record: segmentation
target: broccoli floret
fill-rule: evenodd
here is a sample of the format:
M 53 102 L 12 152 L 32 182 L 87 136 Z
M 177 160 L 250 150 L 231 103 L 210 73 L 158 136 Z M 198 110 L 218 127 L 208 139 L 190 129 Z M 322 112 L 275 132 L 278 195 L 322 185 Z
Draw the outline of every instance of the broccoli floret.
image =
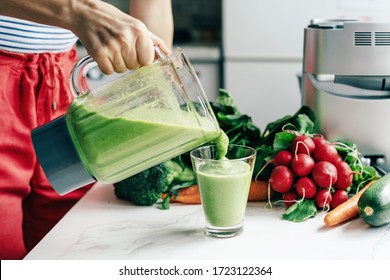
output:
M 114 184 L 114 190 L 115 194 L 118 198 L 127 200 L 137 205 L 146 206 L 154 205 L 164 192 L 168 191 L 174 186 L 180 184 L 184 184 L 188 186 L 195 183 L 195 176 L 193 170 L 191 168 L 178 158 L 174 158 L 143 171 L 119 182 Z

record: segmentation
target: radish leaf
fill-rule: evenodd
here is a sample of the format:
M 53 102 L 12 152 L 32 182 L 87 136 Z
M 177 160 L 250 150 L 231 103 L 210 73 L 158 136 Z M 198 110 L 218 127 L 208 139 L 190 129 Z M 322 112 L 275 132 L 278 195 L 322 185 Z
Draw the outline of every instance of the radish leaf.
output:
M 317 212 L 317 208 L 313 200 L 311 200 L 305 199 L 305 200 L 297 202 L 288 208 L 282 216 L 283 219 L 290 221 L 297 222 L 301 222 L 313 217 L 316 216 Z
M 296 136 L 292 133 L 288 132 L 280 132 L 275 134 L 275 138 L 273 144 L 273 149 L 275 153 L 276 153 L 282 150 L 289 150 L 291 146 L 292 141 L 294 140 Z

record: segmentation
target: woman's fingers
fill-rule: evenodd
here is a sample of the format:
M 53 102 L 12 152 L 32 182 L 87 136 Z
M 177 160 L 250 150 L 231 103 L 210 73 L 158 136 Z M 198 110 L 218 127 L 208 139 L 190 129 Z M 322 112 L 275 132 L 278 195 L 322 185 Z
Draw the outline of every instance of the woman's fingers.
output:
M 140 66 L 150 65 L 153 61 L 155 56 L 154 46 L 153 45 L 153 41 L 149 38 L 151 37 L 144 37 L 138 39 L 135 45 L 137 56 L 136 58 Z
M 140 36 L 135 39 L 131 39 L 123 41 L 119 48 L 111 48 L 112 62 L 112 67 L 115 72 L 123 73 L 127 68 L 133 70 L 143 66 L 151 64 L 155 58 L 155 45 L 165 54 L 169 54 L 170 52 L 169 48 L 165 45 L 164 41 L 149 31 L 141 36 Z
M 166 45 L 164 41 L 160 38 L 151 32 L 149 30 L 150 37 L 154 45 L 158 47 L 165 55 L 169 55 L 171 51 L 170 50 Z
M 96 52 L 94 52 L 87 50 L 89 54 L 90 55 L 91 55 L 97 64 L 99 68 L 104 74 L 108 75 L 113 73 L 114 71 L 113 63 L 107 54 L 105 54 L 103 50 L 100 50 Z
M 165 54 L 169 54 L 170 50 L 166 45 L 163 40 L 148 30 L 144 24 L 135 19 L 131 22 L 125 22 L 121 20 L 117 22 L 118 26 L 117 27 L 104 30 L 90 37 L 88 43 L 86 46 L 88 52 L 94 59 L 97 63 L 99 67 L 104 74 L 111 74 L 114 72 L 122 73 L 129 69 L 133 70 L 143 66 L 151 64 L 154 60 L 156 56 L 155 45 Z

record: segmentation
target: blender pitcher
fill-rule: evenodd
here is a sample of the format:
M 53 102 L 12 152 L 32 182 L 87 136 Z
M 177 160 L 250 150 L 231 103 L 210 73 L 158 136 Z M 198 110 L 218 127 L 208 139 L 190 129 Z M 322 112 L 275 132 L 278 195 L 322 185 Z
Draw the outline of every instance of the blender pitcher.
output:
M 220 128 L 197 76 L 189 61 L 181 49 L 174 50 L 171 55 L 164 56 L 156 49 L 159 58 L 149 65 L 127 73 L 115 80 L 97 89 L 90 89 L 86 77 L 88 69 L 97 65 L 89 55 L 80 59 L 73 68 L 70 81 L 72 91 L 75 97 L 66 114 L 32 131 L 33 144 L 39 161 L 45 173 L 56 192 L 62 195 L 92 182 L 115 183 L 212 140 L 216 139 L 221 133 Z

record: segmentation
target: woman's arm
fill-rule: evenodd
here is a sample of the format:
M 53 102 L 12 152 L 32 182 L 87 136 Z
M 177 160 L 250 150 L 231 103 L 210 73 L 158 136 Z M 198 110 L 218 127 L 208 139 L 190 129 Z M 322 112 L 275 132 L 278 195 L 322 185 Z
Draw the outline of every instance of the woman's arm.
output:
M 154 58 L 154 51 L 153 44 L 159 45 L 163 52 L 169 53 L 169 48 L 166 47 L 164 41 L 149 31 L 144 23 L 109 4 L 98 0 L 36 0 L 32 1 L 18 0 L 0 0 L 0 14 L 64 28 L 70 30 L 76 34 L 87 51 L 94 59 L 104 73 L 109 74 L 113 72 L 124 72 L 127 68 L 134 69 L 140 66 L 150 64 Z
M 172 7 L 171 0 L 130 0 L 130 15 L 142 21 L 147 27 L 151 31 L 164 41 L 167 46 L 172 47 L 173 41 L 173 28 L 174 24 L 173 22 Z

